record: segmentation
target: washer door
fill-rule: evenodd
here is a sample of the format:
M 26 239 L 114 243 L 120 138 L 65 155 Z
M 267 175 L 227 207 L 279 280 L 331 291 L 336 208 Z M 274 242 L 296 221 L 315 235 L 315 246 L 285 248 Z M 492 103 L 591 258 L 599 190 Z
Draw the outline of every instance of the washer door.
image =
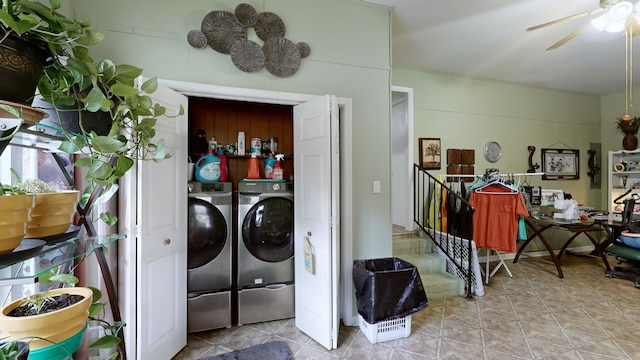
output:
M 227 225 L 223 214 L 211 203 L 201 199 L 189 197 L 188 202 L 188 269 L 196 268 L 206 264 L 217 257 L 223 249 L 227 239 Z
M 243 221 L 242 232 L 242 237 L 246 248 L 254 257 L 267 262 L 281 262 L 294 256 L 293 221 L 293 203 L 290 199 L 277 197 L 272 197 L 260 201 L 253 206 L 247 213 Z

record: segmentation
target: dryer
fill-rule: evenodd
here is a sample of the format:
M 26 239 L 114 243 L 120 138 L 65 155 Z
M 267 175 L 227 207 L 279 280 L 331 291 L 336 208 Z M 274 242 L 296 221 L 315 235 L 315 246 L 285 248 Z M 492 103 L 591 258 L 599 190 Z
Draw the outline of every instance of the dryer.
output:
M 237 258 L 238 320 L 238 325 L 295 317 L 294 301 L 294 253 L 293 184 L 275 180 L 244 180 L 238 183 L 238 254 Z
M 232 246 L 232 183 L 209 183 L 189 182 L 188 212 L 188 224 L 187 289 L 188 293 L 187 306 L 187 326 L 189 332 L 201 331 L 231 326 L 232 318 L 232 287 L 233 283 L 232 270 L 233 255 Z

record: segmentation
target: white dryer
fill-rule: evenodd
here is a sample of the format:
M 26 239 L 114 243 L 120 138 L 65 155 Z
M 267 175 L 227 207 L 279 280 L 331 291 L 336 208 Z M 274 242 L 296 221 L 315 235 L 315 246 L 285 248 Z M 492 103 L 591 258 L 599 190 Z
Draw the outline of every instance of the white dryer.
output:
M 194 332 L 231 326 L 232 318 L 232 287 L 233 283 L 232 270 L 233 253 L 232 248 L 232 183 L 209 183 L 189 182 L 188 212 L 188 225 L 187 288 L 188 292 L 187 309 L 188 317 L 187 326 L 189 332 Z
M 256 180 L 244 180 L 238 183 L 238 248 L 237 267 L 238 277 L 237 281 L 238 293 L 238 325 L 295 317 L 294 300 L 294 253 L 293 184 L 281 181 Z

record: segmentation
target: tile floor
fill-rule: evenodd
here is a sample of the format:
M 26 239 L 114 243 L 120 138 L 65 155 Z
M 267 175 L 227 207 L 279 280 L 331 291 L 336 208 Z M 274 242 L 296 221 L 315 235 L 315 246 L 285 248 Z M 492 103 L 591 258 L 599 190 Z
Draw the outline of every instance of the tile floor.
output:
M 507 261 L 513 275 L 510 279 L 503 268 L 491 279 L 485 289 L 485 295 L 470 302 L 461 296 L 430 300 L 427 308 L 413 315 L 410 337 L 375 344 L 371 344 L 358 327 L 341 327 L 337 350 L 328 351 L 295 328 L 294 319 L 247 325 L 189 335 L 187 345 L 173 360 L 197 359 L 274 340 L 286 341 L 297 360 L 320 359 L 581 359 L 640 359 L 640 289 L 634 288 L 632 280 L 608 278 L 604 275 L 604 267 L 599 259 L 567 255 L 562 258 L 565 279 L 558 278 L 552 263 L 544 258 L 521 258 L 517 264 Z M 610 258 L 611 266 L 616 261 Z

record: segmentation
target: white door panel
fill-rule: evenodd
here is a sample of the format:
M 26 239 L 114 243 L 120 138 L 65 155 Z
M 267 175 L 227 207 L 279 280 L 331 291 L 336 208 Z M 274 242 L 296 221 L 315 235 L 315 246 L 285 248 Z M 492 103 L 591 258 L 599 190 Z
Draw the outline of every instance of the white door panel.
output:
M 338 294 L 339 254 L 338 231 L 339 187 L 337 134 L 339 130 L 337 108 L 335 97 L 327 95 L 312 100 L 294 107 L 294 165 L 297 180 L 294 184 L 295 278 L 295 316 L 296 326 L 327 349 L 337 348 L 338 322 Z
M 137 321 L 138 359 L 153 359 L 170 358 L 177 353 L 186 345 L 187 329 L 186 325 L 187 229 L 187 196 L 186 192 L 187 176 L 186 166 L 187 152 L 187 113 L 177 118 L 162 117 L 158 119 L 156 130 L 156 139 L 164 138 L 166 150 L 173 156 L 161 162 L 143 161 L 138 162 L 137 220 L 138 226 L 138 267 L 137 282 L 138 286 Z M 177 114 L 181 103 L 187 109 L 187 98 L 169 89 L 160 87 L 151 97 L 167 108 L 167 115 Z

